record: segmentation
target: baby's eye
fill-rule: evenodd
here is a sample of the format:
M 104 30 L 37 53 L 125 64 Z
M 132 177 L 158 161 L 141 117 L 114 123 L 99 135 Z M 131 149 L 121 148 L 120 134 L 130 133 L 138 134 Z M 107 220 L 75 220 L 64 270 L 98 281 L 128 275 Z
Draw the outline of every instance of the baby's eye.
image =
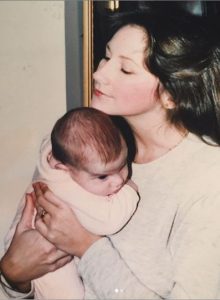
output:
M 104 180 L 109 176 L 107 175 L 102 175 L 98 177 L 98 179 L 103 180 Z
M 121 70 L 124 74 L 128 74 L 128 75 L 133 73 L 129 71 L 124 70 L 126 69 L 121 69 Z

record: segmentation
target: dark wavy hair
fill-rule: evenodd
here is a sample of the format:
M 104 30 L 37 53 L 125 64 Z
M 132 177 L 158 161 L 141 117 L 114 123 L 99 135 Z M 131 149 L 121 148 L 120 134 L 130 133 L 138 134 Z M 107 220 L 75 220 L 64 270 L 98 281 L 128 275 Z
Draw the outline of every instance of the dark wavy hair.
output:
M 169 121 L 177 127 L 183 127 L 201 138 L 208 137 L 212 139 L 215 143 L 220 144 L 220 50 L 218 33 L 211 27 L 208 19 L 200 17 L 192 16 L 174 17 L 156 13 L 148 9 L 144 10 L 138 10 L 130 12 L 112 14 L 109 19 L 109 24 L 108 41 L 121 28 L 127 25 L 136 26 L 140 26 L 146 34 L 148 41 L 148 45 L 146 45 L 145 57 L 146 64 L 148 68 L 154 75 L 158 77 L 162 85 L 170 94 L 175 105 L 175 108 L 167 112 Z

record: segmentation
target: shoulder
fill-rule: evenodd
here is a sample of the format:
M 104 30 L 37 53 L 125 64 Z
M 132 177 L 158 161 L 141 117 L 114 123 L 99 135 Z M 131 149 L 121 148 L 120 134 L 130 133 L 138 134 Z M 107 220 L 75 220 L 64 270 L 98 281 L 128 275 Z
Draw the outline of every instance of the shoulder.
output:
M 181 198 L 186 198 L 182 202 L 179 208 L 185 208 L 182 210 L 187 211 L 195 206 L 197 210 L 205 210 L 210 211 L 216 209 L 213 207 L 220 207 L 220 186 L 219 182 L 220 174 L 220 147 L 207 144 L 191 134 L 191 154 L 189 151 L 188 159 L 185 160 L 184 166 L 182 171 L 176 183 L 179 187 L 182 193 Z M 177 188 L 177 192 L 179 191 Z
M 164 185 L 172 190 L 179 192 L 182 186 L 183 190 L 190 189 L 197 185 L 201 185 L 206 186 L 205 182 L 210 181 L 214 183 L 213 178 L 214 180 L 219 176 L 220 178 L 220 147 L 208 145 L 193 134 L 190 133 L 187 138 L 184 139 L 182 143 L 162 157 L 149 163 L 143 164 L 137 164 L 133 163 L 132 167 L 133 171 L 132 179 L 137 182 L 138 185 L 143 182 L 143 184 L 149 181 L 150 185 L 154 184 L 158 187 L 164 188 Z
M 42 140 L 40 147 L 40 153 L 42 153 L 48 150 L 48 148 L 50 152 L 51 148 L 51 143 L 50 134 L 47 134 Z
M 220 176 L 220 147 L 218 146 L 210 145 L 200 140 L 201 146 L 194 154 L 191 160 L 192 168 L 193 166 L 192 174 L 196 174 L 198 180 L 200 179 L 202 184 L 204 184 L 203 188 L 207 187 L 210 191 L 211 188 L 217 187 L 215 188 L 220 188 L 219 180 Z

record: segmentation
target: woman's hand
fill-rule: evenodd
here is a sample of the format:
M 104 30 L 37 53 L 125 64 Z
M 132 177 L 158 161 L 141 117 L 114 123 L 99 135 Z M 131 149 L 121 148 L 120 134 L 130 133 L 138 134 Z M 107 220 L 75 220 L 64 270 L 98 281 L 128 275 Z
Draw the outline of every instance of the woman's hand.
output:
M 34 208 L 33 197 L 30 195 L 26 195 L 26 204 L 20 221 L 17 226 L 13 239 L 9 248 L 1 260 L 0 264 L 1 272 L 10 285 L 19 291 L 27 293 L 31 287 L 31 280 L 40 277 L 45 274 L 61 267 L 71 261 L 72 257 L 63 251 L 59 250 L 42 236 L 37 230 L 32 229 L 32 220 L 34 212 Z
M 44 184 L 40 183 L 35 183 L 33 186 L 34 188 L 37 206 L 39 206 L 42 212 L 42 207 L 45 212 L 42 217 L 37 217 L 35 224 L 37 230 L 48 240 L 58 248 L 74 256 L 81 257 L 90 246 L 101 237 L 87 231 L 79 222 L 73 212 L 71 208 L 65 203 L 56 197 Z

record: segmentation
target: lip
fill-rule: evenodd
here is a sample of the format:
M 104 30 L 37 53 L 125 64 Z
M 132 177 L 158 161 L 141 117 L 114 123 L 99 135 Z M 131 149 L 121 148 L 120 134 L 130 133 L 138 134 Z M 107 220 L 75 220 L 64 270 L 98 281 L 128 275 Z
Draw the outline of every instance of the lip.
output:
M 95 96 L 99 97 L 100 96 L 104 95 L 105 94 L 101 91 L 97 89 L 94 89 L 93 94 L 94 92 Z
M 102 96 L 110 98 L 108 97 L 110 97 L 108 93 L 102 91 L 102 90 L 95 88 L 93 90 L 93 94 L 98 97 L 102 97 Z

